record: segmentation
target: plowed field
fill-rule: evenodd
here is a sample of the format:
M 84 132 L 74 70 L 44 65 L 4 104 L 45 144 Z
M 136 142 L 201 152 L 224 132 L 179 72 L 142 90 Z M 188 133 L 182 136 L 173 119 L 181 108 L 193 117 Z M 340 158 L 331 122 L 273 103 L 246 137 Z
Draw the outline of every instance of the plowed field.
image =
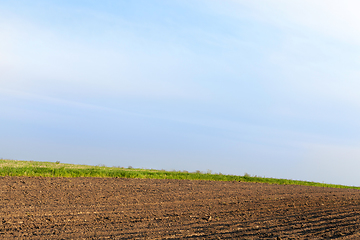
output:
M 284 185 L 274 185 L 254 183 L 176 180 L 127 179 L 117 178 L 51 178 L 29 177 L 0 177 L 0 238 L 43 239 L 235 239 L 360 239 L 360 191 L 356 190 Z

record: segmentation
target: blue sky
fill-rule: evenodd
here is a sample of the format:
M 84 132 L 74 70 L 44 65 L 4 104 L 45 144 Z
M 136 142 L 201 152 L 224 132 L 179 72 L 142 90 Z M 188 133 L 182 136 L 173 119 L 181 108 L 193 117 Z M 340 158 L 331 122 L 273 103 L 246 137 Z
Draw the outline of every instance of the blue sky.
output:
M 0 152 L 0 158 L 48 161 L 115 166 L 128 166 L 171 170 L 208 171 L 242 175 L 246 173 L 267 177 L 288 178 L 360 186 L 360 175 L 356 173 L 360 166 L 360 97 L 358 93 L 360 70 L 360 18 L 356 11 L 360 4 L 356 1 L 341 2 L 333 0 L 301 1 L 270 0 L 247 1 L 243 0 L 123 1 L 0 1 Z

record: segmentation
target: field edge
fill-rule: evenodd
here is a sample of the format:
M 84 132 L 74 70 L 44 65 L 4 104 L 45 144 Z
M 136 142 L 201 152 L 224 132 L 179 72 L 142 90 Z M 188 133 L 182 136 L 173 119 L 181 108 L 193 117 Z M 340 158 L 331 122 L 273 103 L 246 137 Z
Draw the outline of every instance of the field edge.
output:
M 251 182 L 284 185 L 294 185 L 311 186 L 333 188 L 360 189 L 360 187 L 331 184 L 306 181 L 286 179 L 268 178 L 264 177 L 252 176 L 245 174 L 244 176 L 232 175 L 227 175 L 219 173 L 204 173 L 199 171 L 195 172 L 179 171 L 171 171 L 148 169 L 137 169 L 130 167 L 126 168 L 122 167 L 107 167 L 103 165 L 94 166 L 86 165 L 66 164 L 58 162 L 25 161 L 2 159 L 0 159 L 0 176 L 17 176 L 40 177 L 107 177 L 130 178 L 165 179 L 174 179 L 222 181 L 228 181 Z

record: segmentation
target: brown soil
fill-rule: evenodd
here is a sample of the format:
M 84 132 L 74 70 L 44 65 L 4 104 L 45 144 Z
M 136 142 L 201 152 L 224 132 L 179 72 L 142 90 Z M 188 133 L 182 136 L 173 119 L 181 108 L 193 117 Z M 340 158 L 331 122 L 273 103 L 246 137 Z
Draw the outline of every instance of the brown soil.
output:
M 249 239 L 360 239 L 360 204 L 360 191 L 317 187 L 273 185 L 254 183 L 176 180 L 129 179 L 113 178 L 56 178 L 0 177 L 0 238 L 43 239 L 232 239 L 236 238 Z

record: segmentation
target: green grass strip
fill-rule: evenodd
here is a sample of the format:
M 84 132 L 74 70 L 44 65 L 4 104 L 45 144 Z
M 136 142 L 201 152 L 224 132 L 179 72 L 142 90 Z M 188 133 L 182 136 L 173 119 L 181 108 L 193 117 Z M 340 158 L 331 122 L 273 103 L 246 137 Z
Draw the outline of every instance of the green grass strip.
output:
M 360 187 L 349 186 L 294 180 L 269 178 L 244 175 L 246 176 L 229 175 L 205 173 L 198 172 L 192 173 L 188 172 L 140 169 L 113 167 L 64 164 L 48 162 L 20 161 L 0 159 L 0 176 L 28 176 L 33 177 L 37 176 L 46 177 L 108 177 L 131 178 L 165 179 L 176 179 L 199 180 L 226 181 L 231 181 L 252 182 L 273 184 L 290 185 L 299 185 L 323 187 L 341 188 L 356 189 L 360 189 Z

